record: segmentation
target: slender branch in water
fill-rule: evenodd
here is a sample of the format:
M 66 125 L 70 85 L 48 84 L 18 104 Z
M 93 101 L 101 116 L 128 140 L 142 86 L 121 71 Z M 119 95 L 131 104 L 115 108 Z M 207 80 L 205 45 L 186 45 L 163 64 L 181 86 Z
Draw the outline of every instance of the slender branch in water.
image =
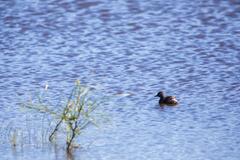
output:
M 58 129 L 58 128 L 62 122 L 63 120 L 63 118 L 61 118 L 61 119 L 57 124 L 53 131 L 50 135 L 49 137 L 49 141 L 52 142 L 54 134 L 55 134 Z
M 69 153 L 71 148 L 70 148 L 72 145 L 73 139 L 75 138 L 76 134 L 76 130 L 78 127 L 77 121 L 75 121 L 74 126 L 74 128 L 72 128 L 72 124 L 70 124 L 72 133 L 72 135 L 69 142 L 67 142 L 67 150 Z
M 53 137 L 57 131 L 60 125 L 63 121 L 65 117 L 69 110 L 68 108 L 71 100 L 73 96 L 73 94 L 75 90 L 75 89 L 76 88 L 72 89 L 71 95 L 69 96 L 68 101 L 65 108 L 64 109 L 63 113 L 61 118 L 55 127 L 53 131 L 50 135 L 49 137 L 49 141 L 52 142 Z
M 75 119 L 74 124 L 74 128 L 72 127 L 72 123 L 70 123 L 71 131 L 72 132 L 71 137 L 69 142 L 67 142 L 67 150 L 69 153 L 72 145 L 73 140 L 75 137 L 77 133 L 76 130 L 79 128 L 78 123 L 78 119 L 79 119 L 81 114 L 80 114 L 83 108 L 83 104 L 81 104 L 77 111 L 78 113 L 77 112 L 77 117 Z M 80 97 L 79 96 L 77 101 L 79 101 Z

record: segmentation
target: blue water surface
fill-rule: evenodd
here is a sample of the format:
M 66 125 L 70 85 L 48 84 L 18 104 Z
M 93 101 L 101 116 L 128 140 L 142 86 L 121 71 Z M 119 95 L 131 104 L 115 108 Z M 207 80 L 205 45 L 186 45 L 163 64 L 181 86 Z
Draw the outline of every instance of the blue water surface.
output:
M 10 0 L 6 1 L 0 0 L 0 109 L 1 131 L 0 160 L 51 160 L 72 159 L 79 160 L 83 159 L 96 160 L 195 160 L 240 160 L 240 154 L 240 57 L 240 2 L 236 0 L 201 0 L 197 1 L 189 0 L 86 0 Z M 6 135 L 15 126 L 20 127 L 28 123 L 32 125 L 27 127 L 39 131 L 43 123 L 39 121 L 32 123 L 39 115 L 28 114 L 21 111 L 20 102 L 29 99 L 31 94 L 44 88 L 45 83 L 49 85 L 50 98 L 54 104 L 64 95 L 68 95 L 76 79 L 80 80 L 84 84 L 92 87 L 98 97 L 107 97 L 98 109 L 109 119 L 98 128 L 90 127 L 80 136 L 79 142 L 82 147 L 76 150 L 70 155 L 66 154 L 62 145 L 56 147 L 54 144 L 30 145 L 32 140 L 20 142 L 16 147 L 12 147 Z M 179 107 L 170 107 L 160 108 L 154 96 L 160 89 L 171 95 L 175 95 L 180 102 Z

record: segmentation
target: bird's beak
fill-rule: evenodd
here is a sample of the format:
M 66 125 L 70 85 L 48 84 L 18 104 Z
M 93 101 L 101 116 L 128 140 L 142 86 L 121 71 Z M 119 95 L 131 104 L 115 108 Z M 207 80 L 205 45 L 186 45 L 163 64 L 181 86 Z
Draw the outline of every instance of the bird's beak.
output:
M 158 97 L 158 95 L 153 96 L 156 97 Z

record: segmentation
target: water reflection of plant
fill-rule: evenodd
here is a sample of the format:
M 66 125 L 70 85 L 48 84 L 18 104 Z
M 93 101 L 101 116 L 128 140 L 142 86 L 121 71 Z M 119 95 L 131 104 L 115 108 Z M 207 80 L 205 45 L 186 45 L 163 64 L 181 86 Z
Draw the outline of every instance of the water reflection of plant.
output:
M 89 92 L 89 88 L 85 87 L 80 84 L 80 81 L 76 81 L 74 88 L 73 88 L 69 98 L 68 98 L 67 102 L 64 106 L 62 111 L 55 111 L 52 109 L 46 104 L 43 102 L 45 101 L 40 98 L 38 98 L 37 102 L 31 101 L 23 104 L 24 107 L 42 113 L 46 113 L 58 119 L 58 122 L 49 136 L 49 141 L 52 143 L 57 132 L 62 131 L 66 131 L 67 135 L 66 142 L 67 148 L 66 146 L 67 151 L 70 151 L 74 146 L 74 140 L 78 136 L 79 136 L 83 129 L 90 124 L 92 124 L 96 125 L 95 121 L 94 120 L 90 115 L 96 108 L 97 107 L 96 102 L 94 102 L 90 99 L 88 94 Z

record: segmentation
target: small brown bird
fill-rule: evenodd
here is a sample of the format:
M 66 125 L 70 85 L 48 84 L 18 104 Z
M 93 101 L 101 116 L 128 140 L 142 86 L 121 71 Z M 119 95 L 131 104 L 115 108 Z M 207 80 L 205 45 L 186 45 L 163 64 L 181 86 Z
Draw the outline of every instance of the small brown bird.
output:
M 162 106 L 165 105 L 174 106 L 178 104 L 178 102 L 175 96 L 164 96 L 164 95 L 163 91 L 162 91 L 158 92 L 158 94 L 154 97 L 160 97 L 159 103 L 161 107 Z

